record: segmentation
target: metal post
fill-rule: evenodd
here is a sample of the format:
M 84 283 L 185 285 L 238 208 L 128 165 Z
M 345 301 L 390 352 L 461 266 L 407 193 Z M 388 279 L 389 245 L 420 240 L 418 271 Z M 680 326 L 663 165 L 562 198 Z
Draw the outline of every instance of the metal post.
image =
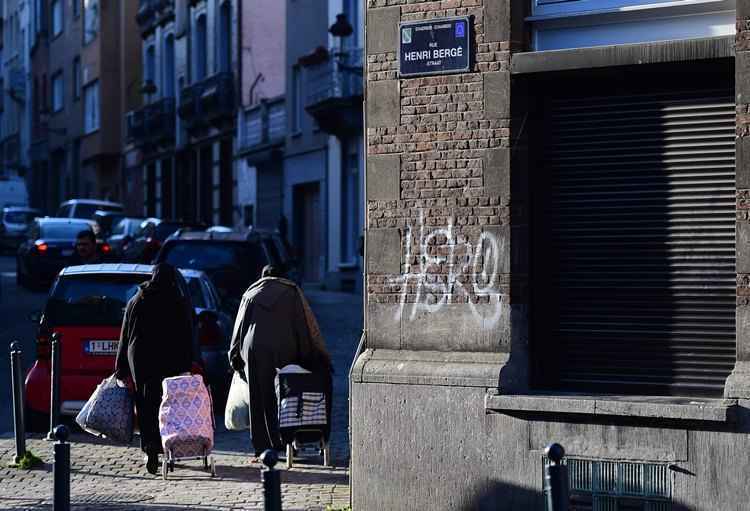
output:
M 54 463 L 53 470 L 54 482 L 53 511 L 70 511 L 70 444 L 66 443 L 69 436 L 69 431 L 65 426 L 61 425 L 55 428 L 54 435 L 57 441 L 54 445 Z
M 545 491 L 547 511 L 567 511 L 569 503 L 568 480 L 567 466 L 562 464 L 562 460 L 565 454 L 564 448 L 560 444 L 554 443 L 546 447 L 545 453 L 549 461 L 545 466 Z
M 51 337 L 51 371 L 50 404 L 50 428 L 46 440 L 51 441 L 55 441 L 54 429 L 59 424 L 60 400 L 60 394 L 61 358 L 61 336 L 57 333 L 53 333 Z
M 14 341 L 10 346 L 11 374 L 11 380 L 13 400 L 14 425 L 16 453 L 14 459 L 14 464 L 18 464 L 26 452 L 25 439 L 25 417 L 24 386 L 21 362 L 22 362 L 22 353 L 20 343 Z
M 278 461 L 278 454 L 273 450 L 267 450 L 262 453 L 260 458 L 265 467 L 261 473 L 264 495 L 264 511 L 282 511 L 281 500 L 281 488 L 280 471 L 273 468 Z

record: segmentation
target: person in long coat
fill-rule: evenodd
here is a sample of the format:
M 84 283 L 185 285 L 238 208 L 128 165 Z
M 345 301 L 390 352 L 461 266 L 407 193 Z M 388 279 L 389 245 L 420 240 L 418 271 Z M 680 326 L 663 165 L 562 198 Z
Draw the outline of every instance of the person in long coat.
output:
M 262 277 L 244 293 L 235 323 L 229 354 L 230 364 L 248 383 L 250 395 L 250 421 L 252 442 L 256 458 L 267 449 L 282 450 L 278 421 L 278 407 L 275 389 L 276 370 L 291 364 L 298 364 L 314 372 L 320 371 L 331 372 L 331 360 L 311 312 L 301 292 L 294 282 L 281 278 L 280 272 L 274 266 L 268 266 L 263 269 Z M 314 331 L 309 327 L 312 321 Z
M 158 421 L 163 379 L 190 371 L 194 358 L 193 327 L 193 314 L 191 306 L 179 289 L 177 270 L 169 264 L 161 263 L 154 268 L 151 280 L 141 284 L 138 291 L 128 303 L 123 320 L 116 364 L 116 377 L 124 382 L 131 377 L 135 388 L 135 405 L 140 432 L 141 448 L 147 455 L 146 469 L 153 474 L 158 472 L 158 455 L 163 452 Z

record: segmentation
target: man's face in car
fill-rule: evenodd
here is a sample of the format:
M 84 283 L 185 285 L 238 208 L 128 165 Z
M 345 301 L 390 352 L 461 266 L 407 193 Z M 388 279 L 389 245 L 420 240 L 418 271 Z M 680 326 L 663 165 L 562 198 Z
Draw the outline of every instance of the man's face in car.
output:
M 79 256 L 84 260 L 89 259 L 95 254 L 95 245 L 90 238 L 85 237 L 81 237 L 76 240 L 76 250 Z

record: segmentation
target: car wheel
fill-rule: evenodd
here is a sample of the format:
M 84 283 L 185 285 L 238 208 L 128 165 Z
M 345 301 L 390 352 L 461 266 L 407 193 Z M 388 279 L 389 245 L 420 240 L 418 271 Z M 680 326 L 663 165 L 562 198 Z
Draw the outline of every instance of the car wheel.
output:
M 46 413 L 36 411 L 27 407 L 24 414 L 25 424 L 25 428 L 27 432 L 36 433 L 43 433 L 48 431 L 49 427 L 49 415 Z

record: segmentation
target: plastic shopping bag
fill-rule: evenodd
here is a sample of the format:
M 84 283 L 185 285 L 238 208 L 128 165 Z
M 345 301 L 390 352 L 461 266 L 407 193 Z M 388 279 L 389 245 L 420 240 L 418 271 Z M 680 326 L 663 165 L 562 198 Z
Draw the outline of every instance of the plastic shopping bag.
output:
M 250 430 L 249 391 L 248 384 L 241 377 L 238 372 L 234 372 L 226 404 L 224 417 L 225 421 L 225 426 L 228 430 L 239 431 Z

